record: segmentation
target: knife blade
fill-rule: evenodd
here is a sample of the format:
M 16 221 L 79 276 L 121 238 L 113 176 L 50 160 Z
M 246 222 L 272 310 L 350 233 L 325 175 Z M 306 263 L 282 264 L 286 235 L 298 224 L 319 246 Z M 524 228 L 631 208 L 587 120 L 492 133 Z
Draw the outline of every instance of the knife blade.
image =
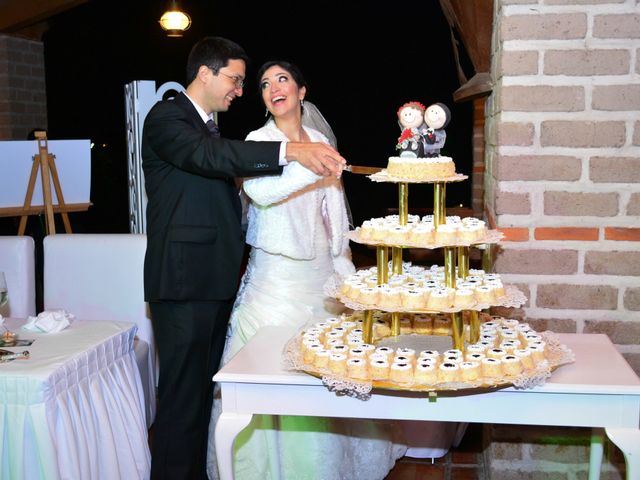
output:
M 361 166 L 351 165 L 347 165 L 342 169 L 345 171 L 356 174 L 363 174 L 368 175 L 378 173 L 383 169 L 380 167 L 373 167 Z

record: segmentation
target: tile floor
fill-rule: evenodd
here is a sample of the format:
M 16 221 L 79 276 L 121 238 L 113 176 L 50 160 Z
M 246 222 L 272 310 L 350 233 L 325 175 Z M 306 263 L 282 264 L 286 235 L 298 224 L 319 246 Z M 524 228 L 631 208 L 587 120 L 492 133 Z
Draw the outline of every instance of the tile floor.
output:
M 469 424 L 467 431 L 460 445 L 452 449 L 443 457 L 436 459 L 432 463 L 431 459 L 415 459 L 407 457 L 402 457 L 384 480 L 486 480 L 482 451 L 483 450 L 482 433 L 483 424 Z

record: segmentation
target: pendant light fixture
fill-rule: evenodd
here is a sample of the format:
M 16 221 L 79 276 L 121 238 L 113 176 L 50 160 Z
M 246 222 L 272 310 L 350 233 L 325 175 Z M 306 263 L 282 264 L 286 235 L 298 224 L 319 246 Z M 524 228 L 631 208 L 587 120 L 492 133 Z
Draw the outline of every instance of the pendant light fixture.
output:
M 181 10 L 176 0 L 172 0 L 169 5 L 169 7 L 161 17 L 159 21 L 160 25 L 167 33 L 167 37 L 182 37 L 183 33 L 191 26 L 191 19 L 189 15 Z

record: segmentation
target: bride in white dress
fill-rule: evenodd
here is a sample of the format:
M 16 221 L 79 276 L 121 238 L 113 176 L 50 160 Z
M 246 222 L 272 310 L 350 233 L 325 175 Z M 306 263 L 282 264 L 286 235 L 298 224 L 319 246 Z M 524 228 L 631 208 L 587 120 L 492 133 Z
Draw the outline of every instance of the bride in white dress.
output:
M 228 337 L 222 361 L 223 366 L 264 325 L 286 325 L 299 326 L 340 314 L 343 308 L 337 301 L 324 295 L 323 284 L 335 272 L 346 276 L 354 271 L 348 240 L 345 235 L 350 228 L 342 182 L 334 177 L 319 177 L 296 162 L 290 162 L 281 175 L 247 179 L 242 186 L 249 199 L 247 243 L 252 246 L 250 257 L 231 316 Z M 405 446 L 393 441 L 398 428 L 395 422 L 308 417 L 254 415 L 252 423 L 236 437 L 234 448 L 234 476 L 241 480 L 311 479 L 328 480 L 364 478 L 383 479 L 406 450 Z M 299 69 L 288 62 L 267 62 L 259 71 L 260 90 L 271 119 L 261 128 L 248 134 L 247 140 L 329 142 L 326 136 L 315 129 L 303 125 L 302 120 L 304 106 L 306 85 Z M 208 472 L 210 479 L 218 476 L 213 443 L 213 430 L 220 411 L 220 401 L 216 398 L 212 415 L 208 459 Z M 314 114 L 304 117 L 324 120 L 316 109 Z M 326 134 L 333 135 L 326 124 Z

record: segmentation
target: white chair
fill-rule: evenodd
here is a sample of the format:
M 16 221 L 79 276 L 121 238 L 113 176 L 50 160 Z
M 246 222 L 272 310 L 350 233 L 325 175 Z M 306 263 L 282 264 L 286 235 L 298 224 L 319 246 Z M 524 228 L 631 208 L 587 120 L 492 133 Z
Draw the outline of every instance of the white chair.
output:
M 33 238 L 26 236 L 0 236 L 0 272 L 4 272 L 9 294 L 8 301 L 0 310 L 0 314 L 6 317 L 25 318 L 36 313 L 35 290 L 35 246 Z
M 49 310 L 61 308 L 81 320 L 99 320 L 120 321 L 136 323 L 138 327 L 135 350 L 145 395 L 147 426 L 151 426 L 155 417 L 156 405 L 155 388 L 156 384 L 155 349 L 153 333 L 148 306 L 144 301 L 143 282 L 143 267 L 146 248 L 146 234 L 58 234 L 44 237 L 44 309 Z

